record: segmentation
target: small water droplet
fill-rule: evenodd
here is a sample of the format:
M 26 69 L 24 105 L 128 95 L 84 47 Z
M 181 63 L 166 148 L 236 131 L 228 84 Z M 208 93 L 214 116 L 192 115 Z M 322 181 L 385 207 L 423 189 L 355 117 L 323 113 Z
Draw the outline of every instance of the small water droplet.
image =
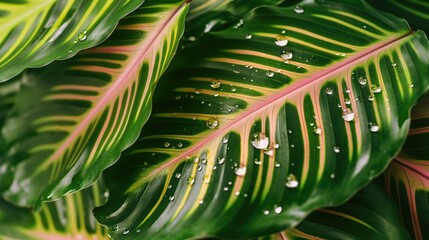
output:
M 304 8 L 302 6 L 298 5 L 297 6 L 296 5 L 294 9 L 295 13 L 301 14 L 304 13 Z
M 178 180 L 181 176 L 181 173 L 176 173 L 175 176 Z
M 167 148 L 171 145 L 170 142 L 165 142 L 164 145 L 165 148 Z
M 381 88 L 378 84 L 372 84 L 371 88 L 371 92 L 374 93 L 380 93 L 382 89 Z
M 269 156 L 273 156 L 274 154 L 274 149 L 272 148 L 270 148 L 264 151 L 265 156 L 266 155 Z
M 241 27 L 244 23 L 243 19 L 241 19 L 237 22 L 236 26 L 235 24 L 233 28 L 235 28 L 236 29 Z
M 280 163 L 276 161 L 274 166 L 277 168 L 278 168 L 282 165 Z
M 200 205 L 204 203 L 203 199 L 202 201 L 201 199 L 199 202 Z
M 288 41 L 285 36 L 279 35 L 278 35 L 275 40 L 275 44 L 278 46 L 281 46 L 282 47 L 287 45 L 288 43 Z
M 332 95 L 333 94 L 333 90 L 330 88 L 326 88 L 325 91 L 327 95 Z
M 216 89 L 220 88 L 221 84 L 221 82 L 217 80 L 212 80 L 210 86 L 211 88 Z
M 263 213 L 265 215 L 269 215 L 270 211 L 269 213 L 269 210 L 264 210 Z
M 369 123 L 369 130 L 372 132 L 378 132 L 380 128 L 377 124 L 373 123 Z
M 234 92 L 236 92 L 237 89 L 235 87 L 231 87 L 231 91 Z
M 353 111 L 349 108 L 347 108 L 343 110 L 343 114 L 342 116 L 344 120 L 349 122 L 354 120 L 354 112 L 351 112 Z
M 411 83 L 409 86 L 411 88 L 415 87 L 413 86 L 415 85 Z
M 191 176 L 187 178 L 187 183 L 189 186 L 193 186 L 195 182 L 195 178 Z
M 218 120 L 214 119 L 215 118 L 211 118 L 206 121 L 206 125 L 209 129 L 213 129 L 217 127 L 219 124 Z
M 391 65 L 394 67 L 396 67 L 397 64 L 394 62 L 393 61 Z
M 286 61 L 292 59 L 293 57 L 293 53 L 289 51 L 285 50 L 281 52 L 281 58 Z
M 346 105 L 350 105 L 351 104 L 351 100 L 349 98 L 345 98 L 344 101 L 344 102 Z
M 334 179 L 335 178 L 335 174 L 333 172 L 330 176 L 331 179 Z
M 257 158 L 256 159 L 255 157 L 254 162 L 256 165 L 261 165 L 262 161 Z
M 282 211 L 282 207 L 280 206 L 274 206 L 274 211 L 276 214 L 280 214 Z
M 198 165 L 197 170 L 199 173 L 202 169 L 202 166 L 200 165 Z
M 286 187 L 291 188 L 296 188 L 298 185 L 299 184 L 295 176 L 296 175 L 290 174 L 289 175 L 287 178 L 287 182 L 285 183 Z
M 176 146 L 179 148 L 183 147 L 183 143 L 182 142 L 178 142 Z
M 289 129 L 288 132 L 290 135 L 292 132 L 292 130 Z
M 264 135 L 266 134 L 262 133 L 254 133 L 252 136 L 251 141 L 252 145 L 257 149 L 266 149 L 268 147 L 269 143 L 269 138 Z
M 273 72 L 269 70 L 266 72 L 266 76 L 271 78 L 272 77 L 274 76 L 274 72 Z
M 219 95 L 219 93 L 215 93 L 214 96 L 214 97 L 218 97 Z
M 228 191 L 230 189 L 228 187 L 224 187 L 223 190 L 224 191 Z
M 74 51 L 70 49 L 69 51 L 68 49 L 68 54 L 70 54 Z
M 339 153 L 340 152 L 340 148 L 336 146 L 333 148 L 333 150 L 335 153 Z
M 235 171 L 235 175 L 240 176 L 244 176 L 246 173 L 246 167 L 241 167 L 239 168 L 235 168 L 234 173 Z
M 221 165 L 225 162 L 225 158 L 223 157 L 218 157 L 217 161 L 219 165 Z
M 315 127 L 313 131 L 315 134 L 320 135 L 322 131 L 323 130 L 319 127 Z
M 168 198 L 170 202 L 174 201 L 175 197 L 173 196 L 171 196 Z
M 364 85 L 366 85 L 367 81 L 367 79 L 361 76 L 358 78 L 358 80 L 359 84 L 363 86 Z
M 368 101 L 372 101 L 370 102 L 374 101 L 374 95 L 369 95 L 368 97 Z
M 78 34 L 78 40 L 81 42 L 85 41 L 87 38 L 87 31 L 84 31 Z
M 274 147 L 276 149 L 277 149 L 281 146 L 279 144 L 275 144 Z
M 252 39 L 252 35 L 250 34 L 246 34 L 245 39 Z
M 201 95 L 201 89 L 195 89 L 195 94 L 199 95 L 200 93 Z
M 222 140 L 223 145 L 224 144 L 228 143 L 228 140 L 230 140 L 226 137 L 225 136 Z
M 345 88 L 345 93 L 349 94 L 351 91 L 351 90 L 347 88 L 346 90 Z
M 129 233 L 129 230 L 125 229 L 124 231 L 123 229 L 123 234 L 126 235 Z
M 207 184 L 210 182 L 210 176 L 206 175 L 203 177 L 203 182 Z

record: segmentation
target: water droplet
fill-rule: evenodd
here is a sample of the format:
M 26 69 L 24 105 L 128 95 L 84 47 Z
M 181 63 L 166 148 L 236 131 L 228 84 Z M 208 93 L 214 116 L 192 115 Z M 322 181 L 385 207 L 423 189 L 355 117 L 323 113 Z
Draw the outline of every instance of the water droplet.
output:
M 336 146 L 333 148 L 333 149 L 335 153 L 339 153 L 340 152 L 340 148 Z
M 288 43 L 288 41 L 285 36 L 279 35 L 276 38 L 275 43 L 277 46 L 281 46 L 282 47 L 287 45 Z
M 274 147 L 276 149 L 277 149 L 281 146 L 279 144 L 275 144 Z
M 214 97 L 218 97 L 219 95 L 219 93 L 215 93 L 214 96 Z
M 181 173 L 176 173 L 175 176 L 178 180 L 181 176 Z
M 165 148 L 167 148 L 171 145 L 170 142 L 165 142 L 164 145 Z
M 391 65 L 394 67 L 396 67 L 397 64 L 394 62 L 393 61 Z
M 244 176 L 246 172 L 246 167 L 241 167 L 239 168 L 235 168 L 234 173 L 235 171 L 235 175 L 240 176 Z
M 200 205 L 204 203 L 203 199 L 202 201 L 201 199 L 199 202 Z
M 220 88 L 221 84 L 221 82 L 217 80 L 213 80 L 210 85 L 211 88 L 216 89 Z
M 233 28 L 235 28 L 236 29 L 241 27 L 244 23 L 243 19 L 240 19 L 237 23 Z
M 84 31 L 78 34 L 78 40 L 81 42 L 85 41 L 87 38 L 87 31 Z
M 288 132 L 290 135 L 292 132 L 292 130 L 289 129 Z
M 224 187 L 223 190 L 224 191 L 228 191 L 230 189 L 228 187 Z
M 195 92 L 195 94 L 199 95 L 200 93 L 201 95 L 201 89 L 196 89 Z
M 274 72 L 273 72 L 269 70 L 266 72 L 266 76 L 271 78 L 272 77 L 274 76 Z
M 262 133 L 254 133 L 252 136 L 251 141 L 252 145 L 257 149 L 266 149 L 268 147 L 269 143 L 269 138 L 264 135 L 266 134 Z
M 221 165 L 225 162 L 225 158 L 223 157 L 218 157 L 217 161 L 219 165 Z
M 409 86 L 411 88 L 415 87 L 413 86 L 415 85 L 411 83 Z
M 358 78 L 358 80 L 359 84 L 364 85 L 366 85 L 367 81 L 367 79 L 361 76 Z
M 368 101 L 372 101 L 370 102 L 374 101 L 374 95 L 369 95 L 368 97 Z
M 346 105 L 350 105 L 351 104 L 351 100 L 347 98 L 346 99 L 345 97 L 344 102 Z
M 225 136 L 222 140 L 223 145 L 224 144 L 228 143 L 228 140 L 230 140 L 226 137 Z
M 335 178 L 335 174 L 333 172 L 330 176 L 331 179 Z
M 123 234 L 126 235 L 129 233 L 129 230 L 125 229 L 124 231 L 123 229 Z
M 286 61 L 292 59 L 293 57 L 293 53 L 289 51 L 285 50 L 283 52 L 282 50 L 281 57 L 282 59 Z
M 280 214 L 282 211 L 282 207 L 280 206 L 274 206 L 274 211 L 276 214 Z
M 191 176 L 187 178 L 187 183 L 189 186 L 193 186 L 195 182 L 195 178 Z
M 369 130 L 372 132 L 378 132 L 380 128 L 379 126 L 374 123 L 369 123 Z
M 351 90 L 347 88 L 346 90 L 345 88 L 345 93 L 349 94 L 351 91 Z
M 277 168 L 278 168 L 282 165 L 278 162 L 277 163 L 276 161 L 274 166 Z
M 304 8 L 302 6 L 298 5 L 297 6 L 296 5 L 294 9 L 295 13 L 301 14 L 304 13 Z
M 287 178 L 287 182 L 285 183 L 286 187 L 291 188 L 296 188 L 298 185 L 299 184 L 295 176 L 296 175 L 290 174 L 289 175 Z
M 250 34 L 246 34 L 245 39 L 252 39 L 252 35 Z
M 325 91 L 327 95 L 332 95 L 333 94 L 333 90 L 330 88 L 326 88 Z
M 319 127 L 315 127 L 313 131 L 315 134 L 320 135 L 322 131 L 323 130 Z
M 194 163 L 197 164 L 198 164 L 198 163 L 200 159 L 198 157 L 194 157 L 193 160 Z
M 170 202 L 174 201 L 175 197 L 173 196 L 171 196 L 168 198 Z
M 179 148 L 183 147 L 183 143 L 182 142 L 178 142 L 177 145 L 178 149 Z
M 354 112 L 351 112 L 353 111 L 349 108 L 347 108 L 343 110 L 343 114 L 342 116 L 344 120 L 349 122 L 353 120 L 354 120 Z
M 254 162 L 256 165 L 261 165 L 262 161 L 257 158 L 256 159 L 255 157 Z
M 218 120 L 214 119 L 215 118 L 211 118 L 206 121 L 206 125 L 209 129 L 213 129 L 217 127 L 219 123 Z
M 231 91 L 234 92 L 236 92 L 237 89 L 235 87 L 231 87 Z
M 210 182 L 210 176 L 206 175 L 203 177 L 203 182 L 207 184 Z
M 68 54 L 70 54 L 74 51 L 70 49 L 69 51 L 68 49 Z
M 199 173 L 202 169 L 202 166 L 200 165 L 198 165 L 197 170 Z
M 372 84 L 371 88 L 371 92 L 374 93 L 380 93 L 382 89 L 381 88 L 378 84 Z
M 264 151 L 265 156 L 266 155 L 269 156 L 273 156 L 274 155 L 274 151 L 273 148 L 271 148 Z
M 264 210 L 263 213 L 265 215 L 269 215 L 270 211 L 269 213 L 269 210 Z

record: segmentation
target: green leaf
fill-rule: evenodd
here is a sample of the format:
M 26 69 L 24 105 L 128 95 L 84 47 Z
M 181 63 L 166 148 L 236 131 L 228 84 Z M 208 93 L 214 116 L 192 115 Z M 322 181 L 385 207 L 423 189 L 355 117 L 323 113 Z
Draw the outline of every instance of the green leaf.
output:
M 261 7 L 249 13 L 241 27 L 208 34 L 178 54 L 161 80 L 154 95 L 154 109 L 137 142 L 123 153 L 120 160 L 105 172 L 106 183 L 112 197 L 105 206 L 95 209 L 96 218 L 103 224 L 109 226 L 111 235 L 127 239 L 146 237 L 152 239 L 180 239 L 213 236 L 224 238 L 247 238 L 275 233 L 295 225 L 314 209 L 344 202 L 385 168 L 391 158 L 395 156 L 404 140 L 409 126 L 409 110 L 428 88 L 429 79 L 420 76 L 428 76 L 429 54 L 428 41 L 423 32 L 411 32 L 405 22 L 390 15 L 383 15 L 366 5 L 347 3 L 324 4 L 309 3 L 295 8 Z M 127 237 L 120 235 L 124 229 L 131 231 Z M 280 213 L 275 212 L 277 207 L 281 207 Z
M 81 191 L 72 195 L 69 195 L 57 201 L 43 204 L 41 210 L 36 212 L 29 209 L 16 207 L 5 201 L 0 198 L 0 239 L 24 239 L 28 240 L 63 239 L 79 239 L 83 240 L 104 239 L 108 239 L 106 228 L 97 223 L 92 214 L 92 210 L 95 206 L 99 206 L 104 203 L 108 195 L 106 190 L 102 181 L 99 181 L 89 188 Z
M 391 163 L 385 174 L 387 189 L 397 202 L 400 208 L 403 221 L 413 239 L 429 239 L 429 233 L 429 158 L 429 98 L 427 95 L 412 112 L 412 119 L 410 132 L 401 152 Z
M 0 105 L 0 128 L 4 123 L 6 119 L 7 115 L 14 105 L 15 99 L 17 94 L 19 90 L 20 81 L 20 77 L 18 76 L 9 81 L 2 83 L 0 83 L 0 100 L 1 98 Z
M 429 2 L 421 0 L 406 0 L 408 1 L 396 0 L 378 1 L 376 0 L 367 0 L 370 4 L 379 9 L 383 11 L 391 13 L 399 17 L 403 17 L 410 23 L 413 28 L 418 29 L 424 30 L 429 35 L 429 14 L 428 16 L 429 8 Z
M 144 0 L 125 1 L 103 0 L 86 1 L 80 0 L 47 0 L 41 1 L 31 0 L 0 1 L 0 70 L 0 82 L 5 81 L 20 73 L 23 69 L 43 66 L 57 59 L 64 59 L 69 58 L 79 51 L 96 45 L 107 38 L 121 18 L 139 6 Z
M 81 52 L 74 58 L 67 61 L 56 62 L 44 68 L 29 71 L 24 75 L 23 86 L 17 97 L 17 101 L 2 130 L 2 139 L 7 149 L 0 161 L 0 166 L 15 176 L 0 175 L 0 189 L 5 189 L 4 197 L 8 200 L 22 206 L 36 205 L 43 201 L 55 199 L 88 186 L 98 179 L 102 171 L 118 159 L 121 151 L 133 143 L 138 136 L 139 131 L 149 116 L 152 104 L 151 99 L 157 81 L 168 65 L 175 52 L 182 33 L 187 7 L 185 0 L 149 0 L 137 10 L 123 19 L 111 37 L 100 46 Z
M 388 240 L 393 239 L 410 239 L 409 234 L 402 224 L 400 215 L 398 209 L 393 200 L 383 189 L 374 183 L 372 183 L 360 191 L 351 199 L 347 202 L 337 207 L 320 209 L 315 211 L 308 216 L 296 227 L 274 235 L 257 238 L 258 240 L 267 239 L 277 240 L 286 239 L 292 240 L 295 239 L 331 239 L 346 240 L 357 239 L 384 239 Z

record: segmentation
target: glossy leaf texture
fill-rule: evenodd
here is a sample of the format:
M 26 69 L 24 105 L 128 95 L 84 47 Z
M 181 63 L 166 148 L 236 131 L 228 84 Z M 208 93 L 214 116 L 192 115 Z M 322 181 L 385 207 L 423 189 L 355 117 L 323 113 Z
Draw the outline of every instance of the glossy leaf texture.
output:
M 144 236 L 151 239 L 182 239 L 215 236 L 221 238 L 247 238 L 275 233 L 295 225 L 314 209 L 344 202 L 385 168 L 391 158 L 396 155 L 406 136 L 409 125 L 409 110 L 428 88 L 428 42 L 423 32 L 411 32 L 405 22 L 390 15 L 383 15 L 373 9 L 355 2 L 328 4 L 309 3 L 286 8 L 264 7 L 256 9 L 243 19 L 246 24 L 203 36 L 199 41 L 178 53 L 160 81 L 154 96 L 154 110 L 136 143 L 123 153 L 119 161 L 105 172 L 106 184 L 112 197 L 105 206 L 95 209 L 97 220 L 111 228 L 111 235 L 123 239 L 134 239 Z M 128 237 L 120 235 L 125 230 L 131 231 Z
M 8 80 L 26 68 L 38 67 L 46 65 L 54 60 L 70 58 L 78 51 L 95 46 L 107 38 L 114 29 L 120 19 L 140 5 L 144 0 L 127 1 L 103 0 L 86 1 L 82 0 L 48 0 L 44 1 L 30 0 L 18 0 L 14 1 L 0 1 L 0 70 L 0 82 Z
M 14 239 L 37 240 L 55 239 L 57 240 L 76 239 L 85 240 L 108 239 L 107 233 L 107 229 L 98 224 L 92 214 L 92 209 L 96 206 L 103 204 L 108 196 L 108 192 L 105 189 L 101 180 L 89 188 L 83 190 L 77 193 L 66 196 L 58 201 L 47 203 L 43 203 L 40 211 L 32 211 L 31 209 L 19 208 L 1 199 L 0 200 L 0 239 Z
M 374 183 L 372 183 L 360 191 L 351 199 L 338 207 L 318 209 L 305 218 L 298 226 L 271 236 L 256 238 L 255 239 L 262 240 L 267 239 L 267 240 L 304 239 L 313 240 L 328 239 L 337 240 L 354 239 L 358 240 L 363 239 L 384 239 L 386 240 L 395 239 L 399 240 L 410 239 L 408 232 L 402 224 L 401 218 L 397 207 L 392 198 L 385 192 L 383 188 Z
M 424 30 L 429 35 L 429 2 L 424 0 L 408 0 L 404 1 L 398 0 L 391 0 L 383 1 L 371 0 L 367 0 L 368 3 L 381 10 L 387 12 L 391 13 L 399 17 L 405 18 L 409 22 L 413 28 L 418 29 Z
M 10 110 L 14 105 L 15 99 L 17 94 L 19 90 L 20 81 L 20 77 L 15 77 L 9 81 L 2 83 L 0 83 L 0 100 L 1 98 L 0 105 L 0 128 L 4 123 L 6 119 L 7 115 Z M 2 146 L 0 142 L 0 150 Z
M 400 208 L 403 221 L 413 239 L 429 239 L 429 233 L 429 158 L 429 98 L 427 95 L 420 104 L 413 110 L 412 115 L 411 128 L 407 140 L 400 153 L 391 163 L 385 174 L 386 184 L 387 189 L 397 202 Z
M 205 33 L 233 24 L 238 27 L 245 23 L 240 18 L 250 11 L 252 9 L 258 6 L 265 5 L 273 5 L 278 4 L 281 0 L 193 0 L 190 6 L 190 10 L 186 20 L 186 26 L 183 41 L 182 39 L 182 44 L 186 45 L 194 41 Z
M 132 144 L 136 139 L 142 126 L 149 116 L 151 109 L 151 98 L 157 81 L 168 65 L 176 50 L 180 38 L 183 32 L 183 26 L 188 4 L 183 0 L 148 0 L 138 9 L 123 19 L 111 37 L 100 46 L 82 52 L 72 59 L 54 63 L 45 68 L 28 71 L 23 77 L 21 90 L 17 97 L 17 103 L 9 115 L 2 131 L 2 140 L 7 147 L 0 161 L 0 168 L 6 169 L 9 175 L 0 175 L 0 189 L 4 190 L 4 198 L 21 206 L 37 205 L 42 201 L 53 200 L 88 186 L 98 179 L 102 171 L 118 159 L 122 150 Z

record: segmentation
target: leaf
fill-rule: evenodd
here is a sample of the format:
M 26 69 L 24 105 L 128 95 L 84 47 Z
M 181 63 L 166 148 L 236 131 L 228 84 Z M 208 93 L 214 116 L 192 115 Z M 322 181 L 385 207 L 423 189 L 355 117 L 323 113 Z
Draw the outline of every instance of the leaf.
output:
M 92 214 L 92 209 L 104 203 L 108 194 L 105 189 L 102 181 L 99 181 L 89 188 L 81 191 L 72 195 L 69 195 L 57 201 L 43 204 L 40 212 L 35 212 L 30 209 L 20 208 L 16 207 L 5 201 L 0 199 L 0 239 L 17 239 L 36 240 L 54 239 L 58 240 L 75 239 L 87 240 L 100 239 L 108 239 L 107 234 L 107 229 L 98 224 Z
M 428 79 L 417 76 L 428 76 L 428 41 L 423 32 L 411 32 L 405 22 L 390 15 L 383 15 L 373 9 L 355 2 L 329 4 L 308 3 L 296 8 L 262 7 L 250 12 L 241 27 L 204 35 L 199 41 L 178 53 L 157 87 L 154 97 L 154 110 L 136 143 L 123 153 L 119 161 L 105 172 L 106 184 L 112 197 L 105 206 L 95 209 L 96 218 L 104 225 L 110 226 L 110 235 L 124 239 L 137 239 L 143 236 L 152 239 L 180 239 L 205 237 L 234 238 L 247 238 L 275 233 L 295 225 L 314 209 L 342 203 L 384 170 L 390 159 L 396 155 L 406 136 L 409 125 L 409 110 L 428 88 Z M 131 231 L 127 237 L 120 235 L 124 229 Z M 277 214 L 276 207 L 281 207 L 281 212 Z
M 403 148 L 399 155 L 391 163 L 385 174 L 387 190 L 397 202 L 400 208 L 403 221 L 413 239 L 429 239 L 429 233 L 429 206 L 429 130 L 428 126 L 429 114 L 429 98 L 427 95 L 412 112 L 412 119 L 410 132 Z M 424 77 L 429 75 L 421 75 Z
M 296 239 L 336 239 L 340 240 L 351 239 L 410 239 L 409 234 L 402 224 L 400 215 L 398 209 L 393 200 L 382 188 L 373 183 L 358 192 L 354 197 L 344 204 L 337 207 L 320 209 L 315 211 L 305 218 L 298 226 L 271 236 L 256 238 L 255 239 L 269 239 L 276 240 L 287 239 L 291 240 Z
M 20 77 L 16 77 L 7 82 L 1 83 L 0 84 L 0 100 L 1 98 L 0 105 L 0 127 L 3 126 L 4 122 L 6 119 L 8 113 L 12 108 L 14 104 L 17 93 L 19 90 L 19 85 Z
M 402 17 L 408 20 L 413 28 L 418 29 L 424 30 L 429 35 L 429 15 L 427 14 L 429 11 L 429 2 L 425 1 L 413 0 L 404 1 L 396 0 L 381 1 L 371 0 L 367 2 L 381 10 L 387 12 L 391 13 L 399 17 Z
M 157 81 L 168 65 L 176 50 L 178 42 L 182 34 L 187 5 L 184 0 L 150 0 L 137 10 L 123 19 L 111 37 L 98 47 L 84 51 L 68 61 L 57 62 L 45 68 L 32 70 L 25 74 L 22 89 L 18 95 L 16 105 L 9 116 L 2 131 L 2 138 L 8 148 L 0 162 L 0 167 L 14 173 L 14 177 L 0 175 L 0 189 L 5 189 L 4 198 L 21 206 L 37 205 L 42 201 L 50 201 L 90 185 L 98 179 L 102 171 L 118 159 L 121 151 L 133 143 L 138 136 L 138 132 L 146 121 L 151 110 L 151 97 Z
M 1 1 L 0 6 L 0 69 L 0 82 L 5 81 L 20 73 L 25 68 L 41 67 L 57 59 L 64 59 L 69 58 L 79 51 L 97 45 L 110 35 L 120 18 L 137 8 L 144 0 L 127 1 L 99 0 L 90 1 L 74 0 L 51 0 L 39 1 L 16 0 L 12 1 Z

